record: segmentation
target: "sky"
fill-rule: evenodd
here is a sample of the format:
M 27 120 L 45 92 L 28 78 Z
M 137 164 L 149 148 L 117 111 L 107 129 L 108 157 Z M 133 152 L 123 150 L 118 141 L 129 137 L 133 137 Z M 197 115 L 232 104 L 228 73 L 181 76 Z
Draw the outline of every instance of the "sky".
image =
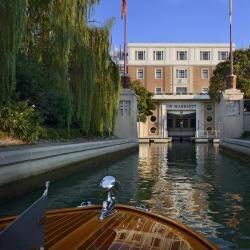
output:
M 225 43 L 229 42 L 229 0 L 127 0 L 127 43 L 147 43 L 151 42 L 162 43 Z M 95 20 L 97 25 L 102 25 L 108 20 L 114 16 L 115 22 L 112 31 L 111 40 L 112 38 L 112 45 L 118 48 L 123 45 L 123 20 L 121 20 L 121 4 L 122 0 L 101 0 L 99 5 L 93 11 L 90 21 Z M 233 0 L 233 40 L 237 48 L 246 48 L 250 46 L 250 0 Z

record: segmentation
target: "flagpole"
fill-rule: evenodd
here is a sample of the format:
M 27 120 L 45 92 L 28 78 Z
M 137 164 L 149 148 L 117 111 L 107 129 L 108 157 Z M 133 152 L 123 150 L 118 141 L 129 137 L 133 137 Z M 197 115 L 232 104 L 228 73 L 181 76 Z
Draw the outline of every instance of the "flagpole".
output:
M 126 35 L 127 31 L 126 18 L 126 14 L 125 12 L 124 19 L 124 75 L 126 75 L 126 59 L 127 55 L 126 48 L 126 41 L 127 33 Z
M 233 73 L 233 56 L 232 41 L 232 0 L 229 0 L 229 8 L 230 24 L 230 74 L 232 77 Z

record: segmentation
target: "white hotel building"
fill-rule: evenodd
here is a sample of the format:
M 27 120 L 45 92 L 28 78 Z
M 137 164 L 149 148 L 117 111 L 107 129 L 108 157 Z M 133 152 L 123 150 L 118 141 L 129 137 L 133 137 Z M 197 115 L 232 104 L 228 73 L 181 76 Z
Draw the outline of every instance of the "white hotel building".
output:
M 132 80 L 140 80 L 147 89 L 155 94 L 154 98 L 158 104 L 157 108 L 152 116 L 147 119 L 146 123 L 141 124 L 139 131 L 139 137 L 142 138 L 152 139 L 173 137 L 174 138 L 208 137 L 213 138 L 219 136 L 220 120 L 218 116 L 218 104 L 211 101 L 208 94 L 209 81 L 217 64 L 227 59 L 229 55 L 229 44 L 214 44 L 182 43 L 178 44 L 170 43 L 128 43 L 128 60 L 127 71 Z

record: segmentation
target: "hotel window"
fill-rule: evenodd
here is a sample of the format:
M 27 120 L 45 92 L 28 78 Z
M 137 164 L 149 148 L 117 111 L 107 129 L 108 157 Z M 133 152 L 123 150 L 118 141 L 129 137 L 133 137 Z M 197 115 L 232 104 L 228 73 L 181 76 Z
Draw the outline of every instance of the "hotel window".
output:
M 176 94 L 179 95 L 186 95 L 187 93 L 187 88 L 185 87 L 176 87 Z
M 155 94 L 157 95 L 161 95 L 162 94 L 162 90 L 161 87 L 156 87 L 155 90 Z
M 200 60 L 210 60 L 210 51 L 200 51 Z
M 141 69 L 137 69 L 137 79 L 144 79 L 144 69 L 140 68 Z
M 143 51 L 135 51 L 135 60 L 145 60 L 145 51 L 141 50 Z
M 155 79 L 162 79 L 162 69 L 160 68 L 156 68 L 155 71 Z
M 219 51 L 218 54 L 218 60 L 227 60 L 229 55 L 228 51 Z
M 206 95 L 208 94 L 209 89 L 207 88 L 202 88 L 201 93 L 201 94 Z
M 187 51 L 177 51 L 177 60 L 187 60 Z
M 187 78 L 187 70 L 176 70 L 176 78 Z
M 163 56 L 164 52 L 162 51 L 154 51 L 153 55 L 154 53 L 154 58 L 152 59 L 156 60 L 160 60 L 158 61 L 163 60 Z
M 209 70 L 207 69 L 202 69 L 201 72 L 201 78 L 204 79 L 209 79 Z

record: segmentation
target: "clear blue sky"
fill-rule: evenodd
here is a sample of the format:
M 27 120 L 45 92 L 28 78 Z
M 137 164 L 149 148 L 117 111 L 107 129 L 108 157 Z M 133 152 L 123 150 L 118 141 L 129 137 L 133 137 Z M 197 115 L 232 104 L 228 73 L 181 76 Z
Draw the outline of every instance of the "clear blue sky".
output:
M 228 24 L 229 22 L 228 11 L 229 0 L 127 0 L 127 42 L 175 42 L 186 43 L 190 42 L 225 43 L 229 42 L 229 31 Z M 250 43 L 250 0 L 233 0 L 233 38 L 237 48 L 249 47 Z M 121 4 L 122 0 L 101 0 L 100 5 L 96 7 L 90 19 L 94 19 L 101 23 L 103 23 L 111 17 L 115 17 L 115 23 L 112 30 L 112 43 L 117 47 L 123 44 L 123 22 L 121 19 Z

